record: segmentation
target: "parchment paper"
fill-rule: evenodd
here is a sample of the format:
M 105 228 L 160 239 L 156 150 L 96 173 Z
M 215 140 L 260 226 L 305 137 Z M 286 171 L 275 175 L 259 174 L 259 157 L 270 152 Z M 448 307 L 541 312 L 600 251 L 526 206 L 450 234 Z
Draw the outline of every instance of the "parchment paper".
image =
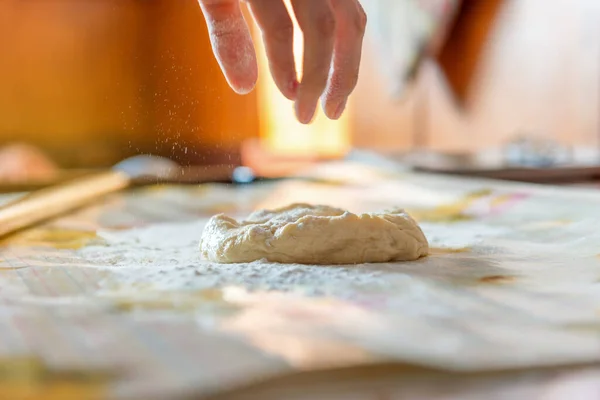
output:
M 115 196 L 106 202 L 56 222 L 16 236 L 0 247 L 0 380 L 12 383 L 14 376 L 1 371 L 17 371 L 24 385 L 39 384 L 39 376 L 51 375 L 72 383 L 74 370 L 85 385 L 95 385 L 91 396 L 163 398 L 194 391 L 207 395 L 251 382 L 300 371 L 388 362 L 449 371 L 480 371 L 600 362 L 600 194 L 593 190 L 557 188 L 423 175 L 347 163 L 325 164 L 309 173 L 325 183 L 297 181 L 241 187 L 213 186 L 152 188 Z M 432 246 L 431 256 L 415 262 L 341 266 L 280 265 L 263 262 L 225 266 L 200 260 L 197 245 L 205 220 L 219 211 L 240 217 L 257 208 L 278 206 L 300 201 L 328 204 L 360 212 L 403 206 L 419 220 Z

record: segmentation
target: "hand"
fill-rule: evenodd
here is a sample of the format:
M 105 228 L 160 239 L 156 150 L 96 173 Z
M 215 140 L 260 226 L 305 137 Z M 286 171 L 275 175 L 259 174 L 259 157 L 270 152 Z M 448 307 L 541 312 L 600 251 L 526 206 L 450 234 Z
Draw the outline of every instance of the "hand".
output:
M 356 86 L 366 22 L 366 16 L 358 0 L 291 0 L 292 9 L 304 36 L 303 81 L 298 83 L 293 54 L 293 24 L 283 0 L 246 0 L 254 19 L 261 31 L 273 79 L 284 96 L 295 101 L 296 114 L 299 121 L 306 124 L 312 121 L 320 97 L 326 115 L 332 119 L 338 119 L 345 109 L 348 97 Z M 209 31 L 213 50 L 230 86 L 238 93 L 248 93 L 254 88 L 258 76 L 256 56 L 251 36 L 242 14 L 239 0 L 199 0 Z

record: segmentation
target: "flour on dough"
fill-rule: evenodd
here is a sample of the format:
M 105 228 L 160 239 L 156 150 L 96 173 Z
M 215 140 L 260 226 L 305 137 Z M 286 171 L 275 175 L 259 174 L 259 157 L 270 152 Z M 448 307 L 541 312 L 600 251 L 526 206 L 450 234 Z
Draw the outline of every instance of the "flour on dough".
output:
M 272 262 L 311 264 L 348 264 L 415 260 L 428 254 L 428 242 L 422 231 L 415 221 L 403 210 L 378 213 L 366 213 L 358 215 L 334 207 L 304 204 L 293 204 L 284 208 L 273 210 L 264 210 L 253 213 L 245 220 L 239 222 L 222 214 L 212 217 L 204 228 L 200 242 L 200 250 L 203 257 L 211 261 L 222 263 L 242 263 L 265 259 Z

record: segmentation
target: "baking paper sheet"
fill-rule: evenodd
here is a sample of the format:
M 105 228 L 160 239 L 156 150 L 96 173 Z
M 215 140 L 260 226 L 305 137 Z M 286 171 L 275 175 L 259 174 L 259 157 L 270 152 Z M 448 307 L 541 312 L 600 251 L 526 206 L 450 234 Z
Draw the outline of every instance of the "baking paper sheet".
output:
M 599 362 L 600 354 L 600 194 L 591 190 L 544 187 L 424 175 L 336 162 L 319 167 L 309 173 L 331 183 L 317 183 L 300 180 L 252 186 L 153 187 L 115 196 L 106 202 L 5 241 L 0 249 L 0 380 L 16 390 L 55 381 L 81 392 L 74 398 L 115 397 L 163 398 L 192 391 L 207 395 L 274 376 L 326 368 L 393 362 L 441 370 L 465 372 Z M 197 244 L 204 224 L 211 215 L 221 212 L 240 217 L 257 208 L 279 206 L 301 201 L 332 205 L 360 212 L 404 206 L 419 220 L 431 243 L 431 256 L 415 262 L 333 266 L 284 265 L 261 262 L 220 266 L 200 259 Z

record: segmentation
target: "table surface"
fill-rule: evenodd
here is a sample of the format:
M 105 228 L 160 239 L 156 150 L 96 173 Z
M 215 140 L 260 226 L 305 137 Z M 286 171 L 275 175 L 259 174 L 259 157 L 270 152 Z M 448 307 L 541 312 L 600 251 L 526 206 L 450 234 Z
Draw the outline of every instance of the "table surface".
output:
M 327 398 L 385 399 L 422 398 L 443 399 L 488 398 L 600 399 L 600 304 L 600 207 L 600 191 L 545 187 L 409 173 L 389 167 L 382 169 L 348 163 L 333 163 L 320 166 L 298 180 L 236 187 L 215 185 L 151 187 L 116 195 L 78 212 L 0 242 L 0 397 L 5 398 L 170 398 L 192 394 L 198 398 L 278 398 L 293 391 L 300 398 Z M 222 212 L 241 217 L 256 209 L 279 207 L 296 201 L 335 205 L 357 213 L 403 206 L 421 223 L 431 244 L 431 256 L 415 262 L 333 266 L 282 265 L 263 262 L 223 265 L 200 260 L 197 241 L 209 216 Z

